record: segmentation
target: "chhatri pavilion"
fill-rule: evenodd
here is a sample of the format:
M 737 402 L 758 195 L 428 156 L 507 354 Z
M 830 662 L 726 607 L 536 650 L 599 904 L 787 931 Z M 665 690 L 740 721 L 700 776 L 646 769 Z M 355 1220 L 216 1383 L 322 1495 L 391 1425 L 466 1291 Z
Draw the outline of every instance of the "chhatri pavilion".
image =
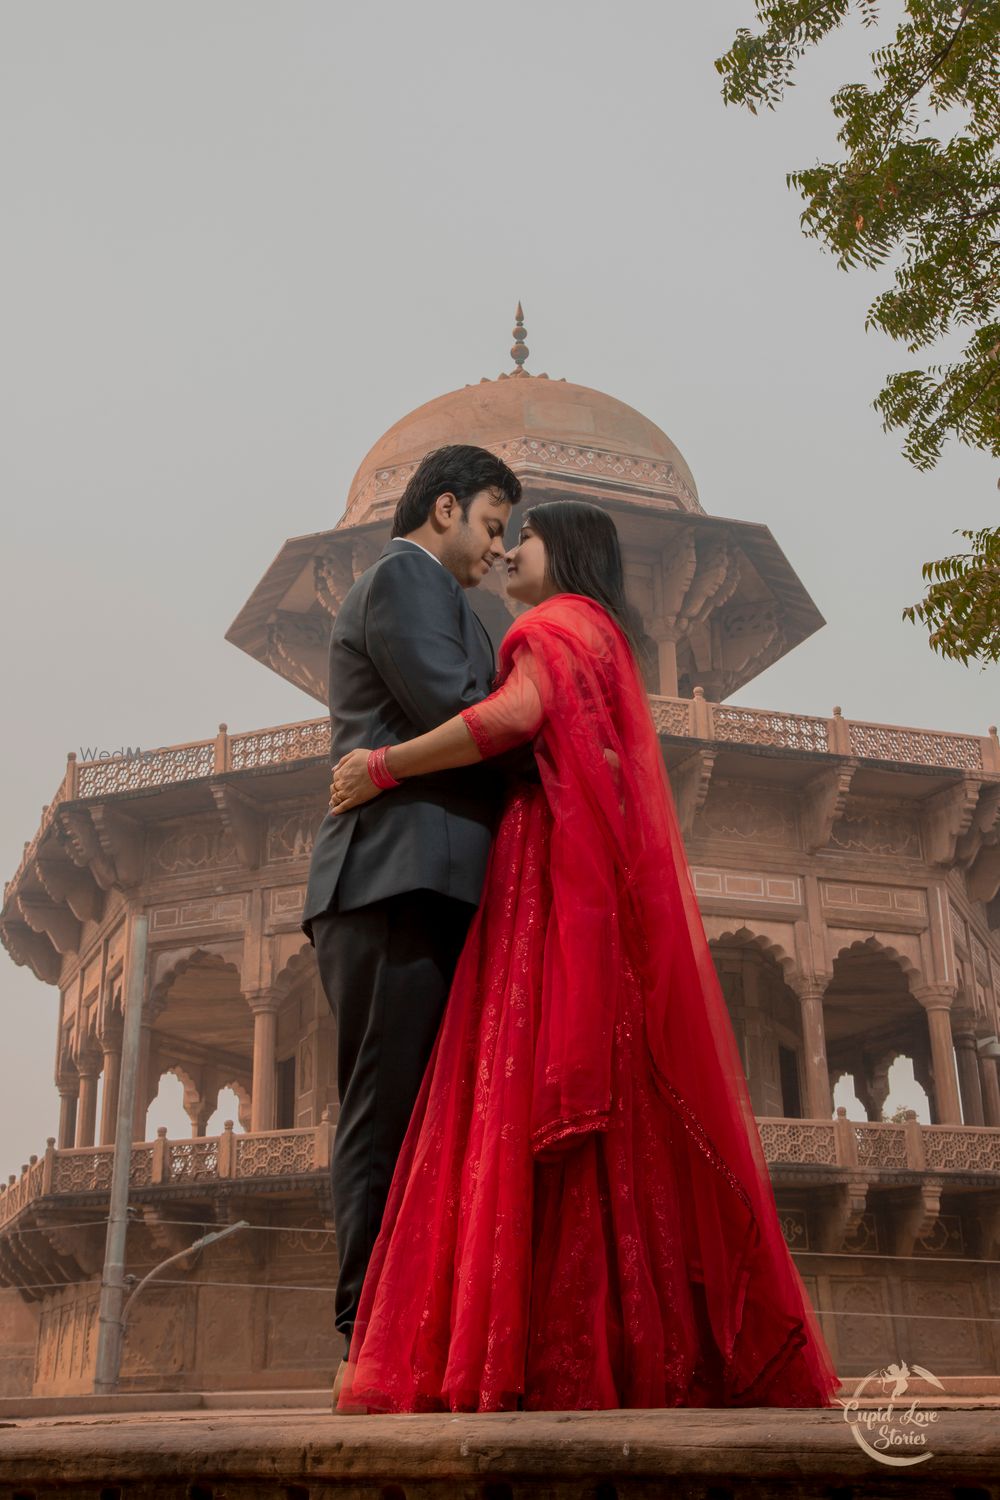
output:
M 529 371 L 520 308 L 510 371 L 434 398 L 393 425 L 362 460 L 334 529 L 289 539 L 248 597 L 226 638 L 314 699 L 317 712 L 297 723 L 214 734 L 202 741 L 86 762 L 69 755 L 64 775 L 4 890 L 0 935 L 9 956 L 55 990 L 53 1136 L 0 1187 L 0 1395 L 90 1392 L 122 1058 L 123 1015 L 136 917 L 149 920 L 130 1177 L 127 1270 L 139 1277 L 211 1230 L 245 1220 L 251 1227 L 181 1259 L 130 1310 L 121 1390 L 277 1389 L 326 1385 L 336 1360 L 331 1297 L 337 1271 L 327 1167 L 338 1117 L 334 1025 L 300 921 L 313 837 L 326 810 L 329 784 L 328 638 L 343 596 L 387 541 L 394 506 L 424 453 L 448 442 L 474 442 L 497 452 L 522 480 L 525 503 L 585 497 L 613 515 L 623 544 L 630 597 L 644 621 L 644 672 L 704 917 L 745 1068 L 786 1237 L 845 1379 L 896 1361 L 919 1362 L 943 1381 L 1000 1375 L 1000 746 L 995 729 L 977 736 L 733 706 L 729 698 L 825 622 L 768 527 L 706 514 L 683 455 L 651 419 L 603 392 Z M 147 1139 L 147 1112 L 165 1073 L 180 1080 L 191 1135 Z M 517 611 L 493 575 L 469 596 L 496 643 Z M 889 1069 L 908 1059 L 923 1108 L 891 1108 Z M 235 1092 L 238 1118 L 215 1136 L 205 1133 L 223 1088 Z M 843 1080 L 855 1106 L 834 1108 L 834 1087 Z

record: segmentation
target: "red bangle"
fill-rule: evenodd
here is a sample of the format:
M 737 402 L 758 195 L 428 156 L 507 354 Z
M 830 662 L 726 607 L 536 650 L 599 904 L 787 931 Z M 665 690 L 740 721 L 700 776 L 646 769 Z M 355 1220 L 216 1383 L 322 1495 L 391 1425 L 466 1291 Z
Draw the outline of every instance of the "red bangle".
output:
M 367 761 L 367 768 L 370 779 L 377 788 L 384 790 L 399 786 L 400 782 L 391 774 L 386 765 L 386 756 L 390 745 L 370 751 Z

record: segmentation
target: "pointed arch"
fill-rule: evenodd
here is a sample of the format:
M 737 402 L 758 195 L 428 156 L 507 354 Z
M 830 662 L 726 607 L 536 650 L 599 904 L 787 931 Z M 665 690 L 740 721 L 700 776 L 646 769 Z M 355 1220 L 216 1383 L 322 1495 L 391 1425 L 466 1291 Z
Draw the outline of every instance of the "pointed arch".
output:
M 314 948 L 308 939 L 304 939 L 300 947 L 288 958 L 283 967 L 274 979 L 273 988 L 276 995 L 283 1001 L 302 980 L 316 975 L 317 969 Z
M 241 966 L 230 953 L 199 945 L 190 948 L 168 950 L 155 954 L 153 958 L 147 1008 L 155 1014 L 166 1002 L 170 990 L 174 984 L 185 972 L 193 967 L 220 970 L 230 970 L 235 974 L 238 986 L 242 988 Z
M 864 939 L 856 940 L 842 946 L 833 956 L 833 964 L 843 957 L 871 954 L 884 957 L 897 964 L 909 984 L 911 991 L 917 986 L 925 982 L 922 972 L 909 956 L 874 935 Z
M 235 1077 L 219 1075 L 217 1098 L 225 1089 L 229 1089 L 236 1095 L 238 1102 L 237 1114 L 240 1127 L 245 1132 L 250 1131 L 251 1119 L 251 1093 L 249 1088 Z M 217 1101 L 216 1108 L 213 1114 L 218 1111 L 219 1106 Z
M 710 938 L 710 947 L 726 944 L 744 948 L 754 948 L 772 960 L 780 970 L 787 986 L 797 992 L 801 978 L 795 958 L 775 939 L 765 931 L 752 929 L 745 924 L 731 928 Z

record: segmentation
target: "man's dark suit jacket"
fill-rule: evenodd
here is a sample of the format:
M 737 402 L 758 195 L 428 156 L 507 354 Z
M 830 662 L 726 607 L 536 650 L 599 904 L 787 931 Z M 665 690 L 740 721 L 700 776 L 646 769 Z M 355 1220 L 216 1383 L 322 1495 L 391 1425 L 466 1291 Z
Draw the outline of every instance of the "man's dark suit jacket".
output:
M 428 731 L 489 694 L 496 667 L 491 641 L 454 576 L 424 549 L 396 538 L 349 590 L 334 622 L 328 659 L 332 765 L 352 749 L 396 744 Z M 311 919 L 332 906 L 347 911 L 408 890 L 428 889 L 472 903 L 479 902 L 502 786 L 502 775 L 490 765 L 477 765 L 412 779 L 347 814 L 325 816 L 315 840 L 301 926 L 312 941 Z

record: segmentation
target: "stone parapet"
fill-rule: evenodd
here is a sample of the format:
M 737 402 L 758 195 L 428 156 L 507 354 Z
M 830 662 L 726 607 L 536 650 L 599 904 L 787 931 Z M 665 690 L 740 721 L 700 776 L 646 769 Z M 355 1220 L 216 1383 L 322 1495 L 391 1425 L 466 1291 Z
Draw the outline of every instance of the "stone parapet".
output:
M 254 1181 L 270 1178 L 301 1178 L 328 1174 L 333 1124 L 327 1117 L 317 1127 L 235 1134 L 230 1121 L 221 1136 L 169 1141 L 162 1129 L 155 1141 L 132 1145 L 130 1183 L 132 1189 L 205 1185 L 229 1180 Z M 0 1189 L 0 1230 L 8 1226 L 27 1208 L 43 1199 L 50 1205 L 55 1199 L 109 1193 L 114 1150 L 112 1146 L 57 1150 L 50 1146 L 44 1157 L 36 1160 Z
M 168 1413 L 27 1423 L 4 1435 L 3 1478 L 15 1491 L 39 1497 L 108 1494 L 113 1486 L 134 1497 L 291 1497 L 316 1500 L 365 1500 L 378 1496 L 427 1500 L 543 1500 L 614 1500 L 646 1500 L 670 1494 L 775 1500 L 793 1495 L 801 1500 L 849 1493 L 853 1500 L 882 1500 L 887 1495 L 993 1495 L 1000 1462 L 1000 1430 L 995 1410 L 941 1409 L 927 1429 L 926 1460 L 899 1473 L 863 1451 L 841 1406 L 824 1410 L 765 1409 L 550 1412 L 331 1417 L 326 1412 L 191 1412 L 182 1421 Z M 917 1410 L 932 1411 L 937 1403 L 918 1396 Z

